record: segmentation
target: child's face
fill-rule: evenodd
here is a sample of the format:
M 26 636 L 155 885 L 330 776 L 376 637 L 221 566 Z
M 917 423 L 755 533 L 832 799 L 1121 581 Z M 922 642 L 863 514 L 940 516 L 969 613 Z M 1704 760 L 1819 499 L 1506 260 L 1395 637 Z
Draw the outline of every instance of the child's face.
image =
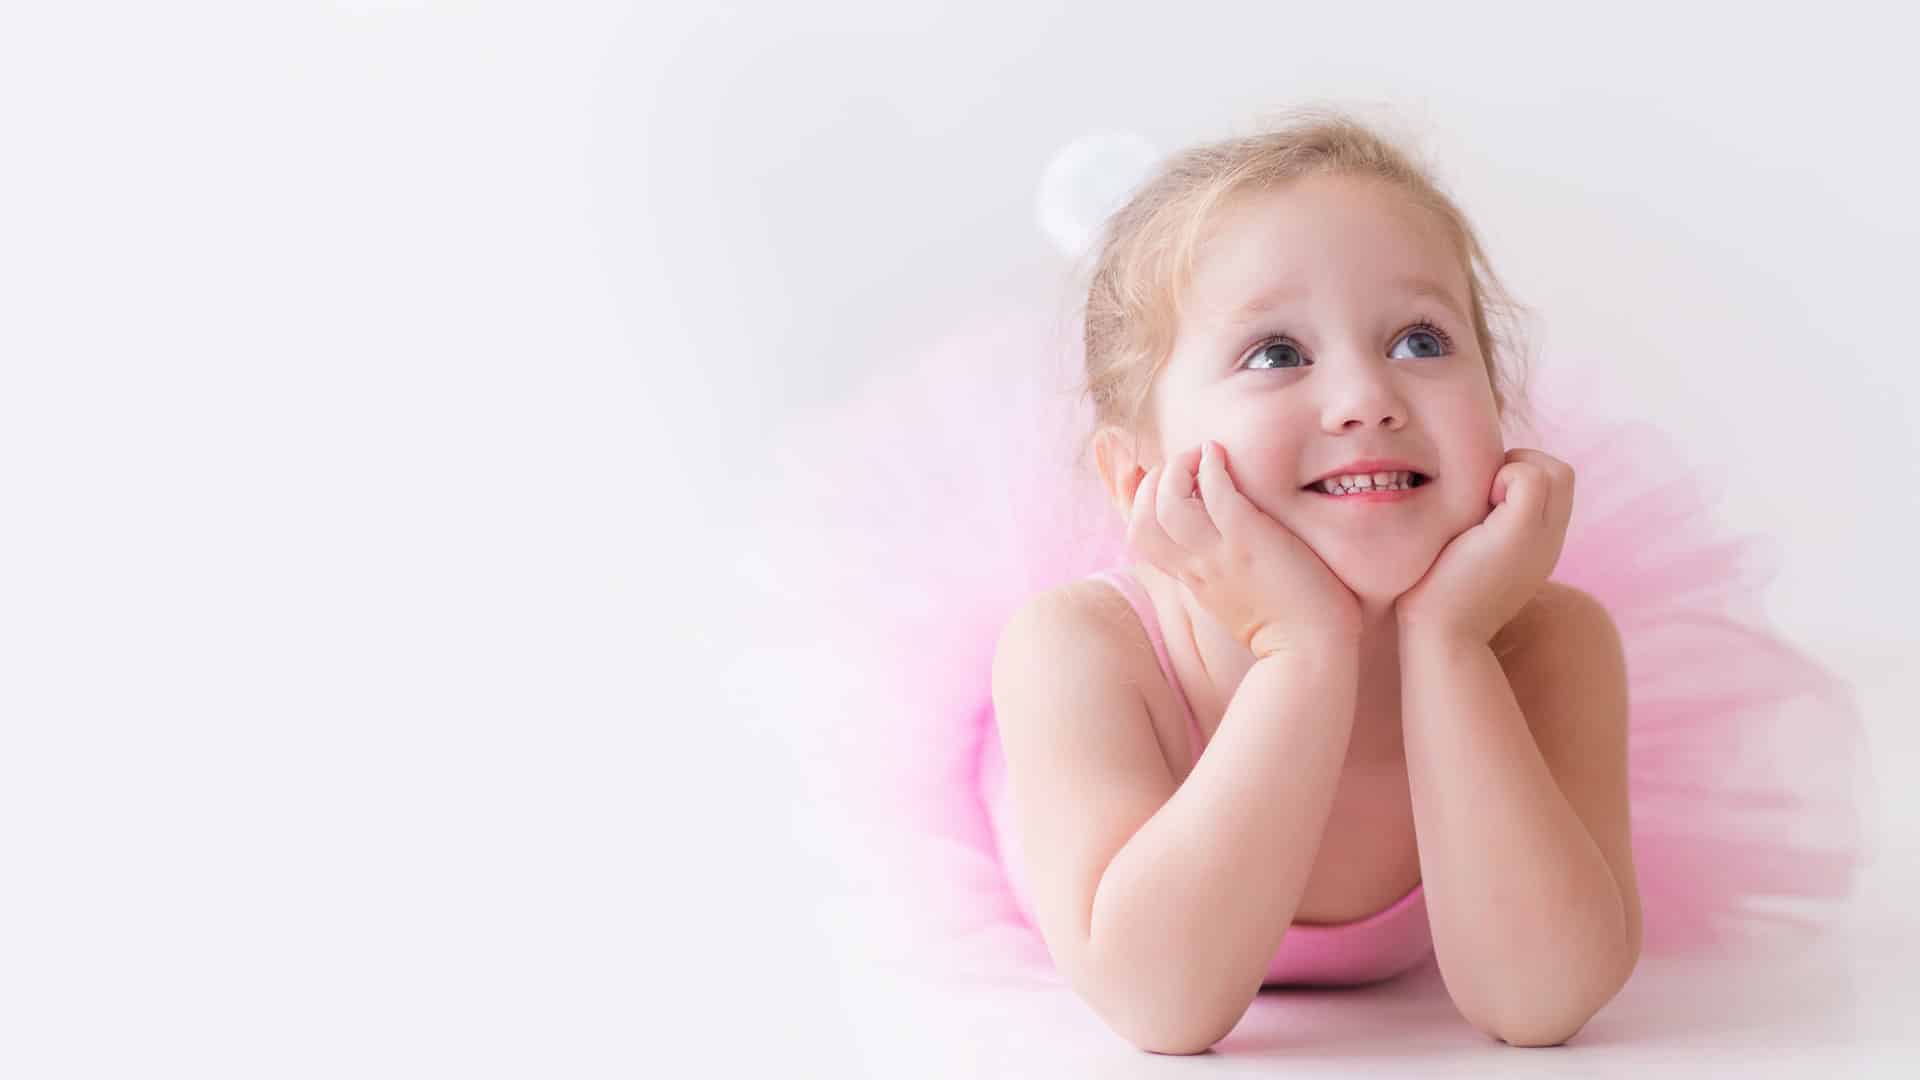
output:
M 1224 445 L 1244 495 L 1303 539 L 1360 597 L 1387 602 L 1417 583 L 1449 540 L 1487 517 L 1492 480 L 1506 453 L 1487 371 L 1470 323 L 1465 272 L 1441 225 L 1379 181 L 1320 176 L 1275 192 L 1243 195 L 1215 218 L 1216 228 L 1196 260 L 1185 316 L 1155 391 L 1163 460 L 1211 438 Z M 1325 473 L 1362 457 L 1402 458 L 1433 479 L 1412 497 L 1392 502 L 1344 502 L 1303 488 Z M 1397 282 L 1404 277 L 1435 282 L 1443 296 L 1416 295 Z M 1297 290 L 1262 312 L 1246 314 L 1245 306 L 1278 290 Z M 1424 319 L 1441 333 L 1413 328 Z

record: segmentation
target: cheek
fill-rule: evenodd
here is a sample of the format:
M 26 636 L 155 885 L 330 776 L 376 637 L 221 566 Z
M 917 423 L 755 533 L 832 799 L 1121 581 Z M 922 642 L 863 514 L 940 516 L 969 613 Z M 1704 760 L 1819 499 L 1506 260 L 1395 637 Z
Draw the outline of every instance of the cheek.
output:
M 1297 491 L 1303 470 L 1297 447 L 1276 438 L 1272 428 L 1254 428 L 1217 437 L 1231 452 L 1233 477 L 1241 492 L 1271 516 L 1281 517 L 1291 512 L 1294 498 L 1305 493 Z
M 1506 449 L 1502 429 L 1489 401 L 1481 408 L 1473 407 L 1478 402 L 1460 402 L 1450 430 L 1459 433 L 1452 441 L 1446 460 L 1451 469 L 1448 479 L 1454 481 L 1447 501 L 1452 505 L 1477 510 L 1484 517 L 1494 477 L 1505 464 Z
M 1455 471 L 1445 501 L 1454 524 L 1463 529 L 1481 522 L 1492 509 L 1491 494 L 1494 477 L 1504 464 L 1504 452 L 1497 444 L 1482 451 Z

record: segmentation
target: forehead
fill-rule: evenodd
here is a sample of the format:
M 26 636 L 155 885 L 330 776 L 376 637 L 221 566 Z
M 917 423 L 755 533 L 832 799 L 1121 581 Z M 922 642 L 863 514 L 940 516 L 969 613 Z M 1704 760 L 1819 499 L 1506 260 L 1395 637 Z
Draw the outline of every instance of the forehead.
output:
M 1466 317 L 1465 275 L 1448 232 L 1439 220 L 1379 180 L 1312 176 L 1279 189 L 1240 193 L 1215 213 L 1196 253 L 1187 294 L 1196 313 L 1211 320 L 1240 320 L 1313 296 L 1318 288 L 1336 292 L 1346 287 L 1429 295 Z

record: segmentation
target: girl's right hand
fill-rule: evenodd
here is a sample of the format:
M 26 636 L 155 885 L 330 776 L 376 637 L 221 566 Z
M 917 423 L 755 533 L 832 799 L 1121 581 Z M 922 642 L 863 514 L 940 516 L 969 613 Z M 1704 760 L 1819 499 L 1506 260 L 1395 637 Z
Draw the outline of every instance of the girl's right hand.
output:
M 1259 659 L 1278 651 L 1357 643 L 1362 626 L 1358 598 L 1302 540 L 1240 493 L 1227 468 L 1224 447 L 1210 441 L 1146 472 L 1135 484 L 1128 527 L 1127 544 L 1155 567 L 1184 584 L 1201 604 Z

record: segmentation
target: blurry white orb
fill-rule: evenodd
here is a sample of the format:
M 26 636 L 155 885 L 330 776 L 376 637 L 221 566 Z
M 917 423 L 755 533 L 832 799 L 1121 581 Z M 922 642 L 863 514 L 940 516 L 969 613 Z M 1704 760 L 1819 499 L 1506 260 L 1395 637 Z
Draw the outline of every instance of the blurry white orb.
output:
M 1054 244 L 1071 257 L 1080 257 L 1094 242 L 1107 217 L 1125 203 L 1160 158 L 1152 144 L 1136 133 L 1114 132 L 1083 135 L 1056 153 L 1046 167 L 1037 192 L 1037 217 L 1040 227 Z

